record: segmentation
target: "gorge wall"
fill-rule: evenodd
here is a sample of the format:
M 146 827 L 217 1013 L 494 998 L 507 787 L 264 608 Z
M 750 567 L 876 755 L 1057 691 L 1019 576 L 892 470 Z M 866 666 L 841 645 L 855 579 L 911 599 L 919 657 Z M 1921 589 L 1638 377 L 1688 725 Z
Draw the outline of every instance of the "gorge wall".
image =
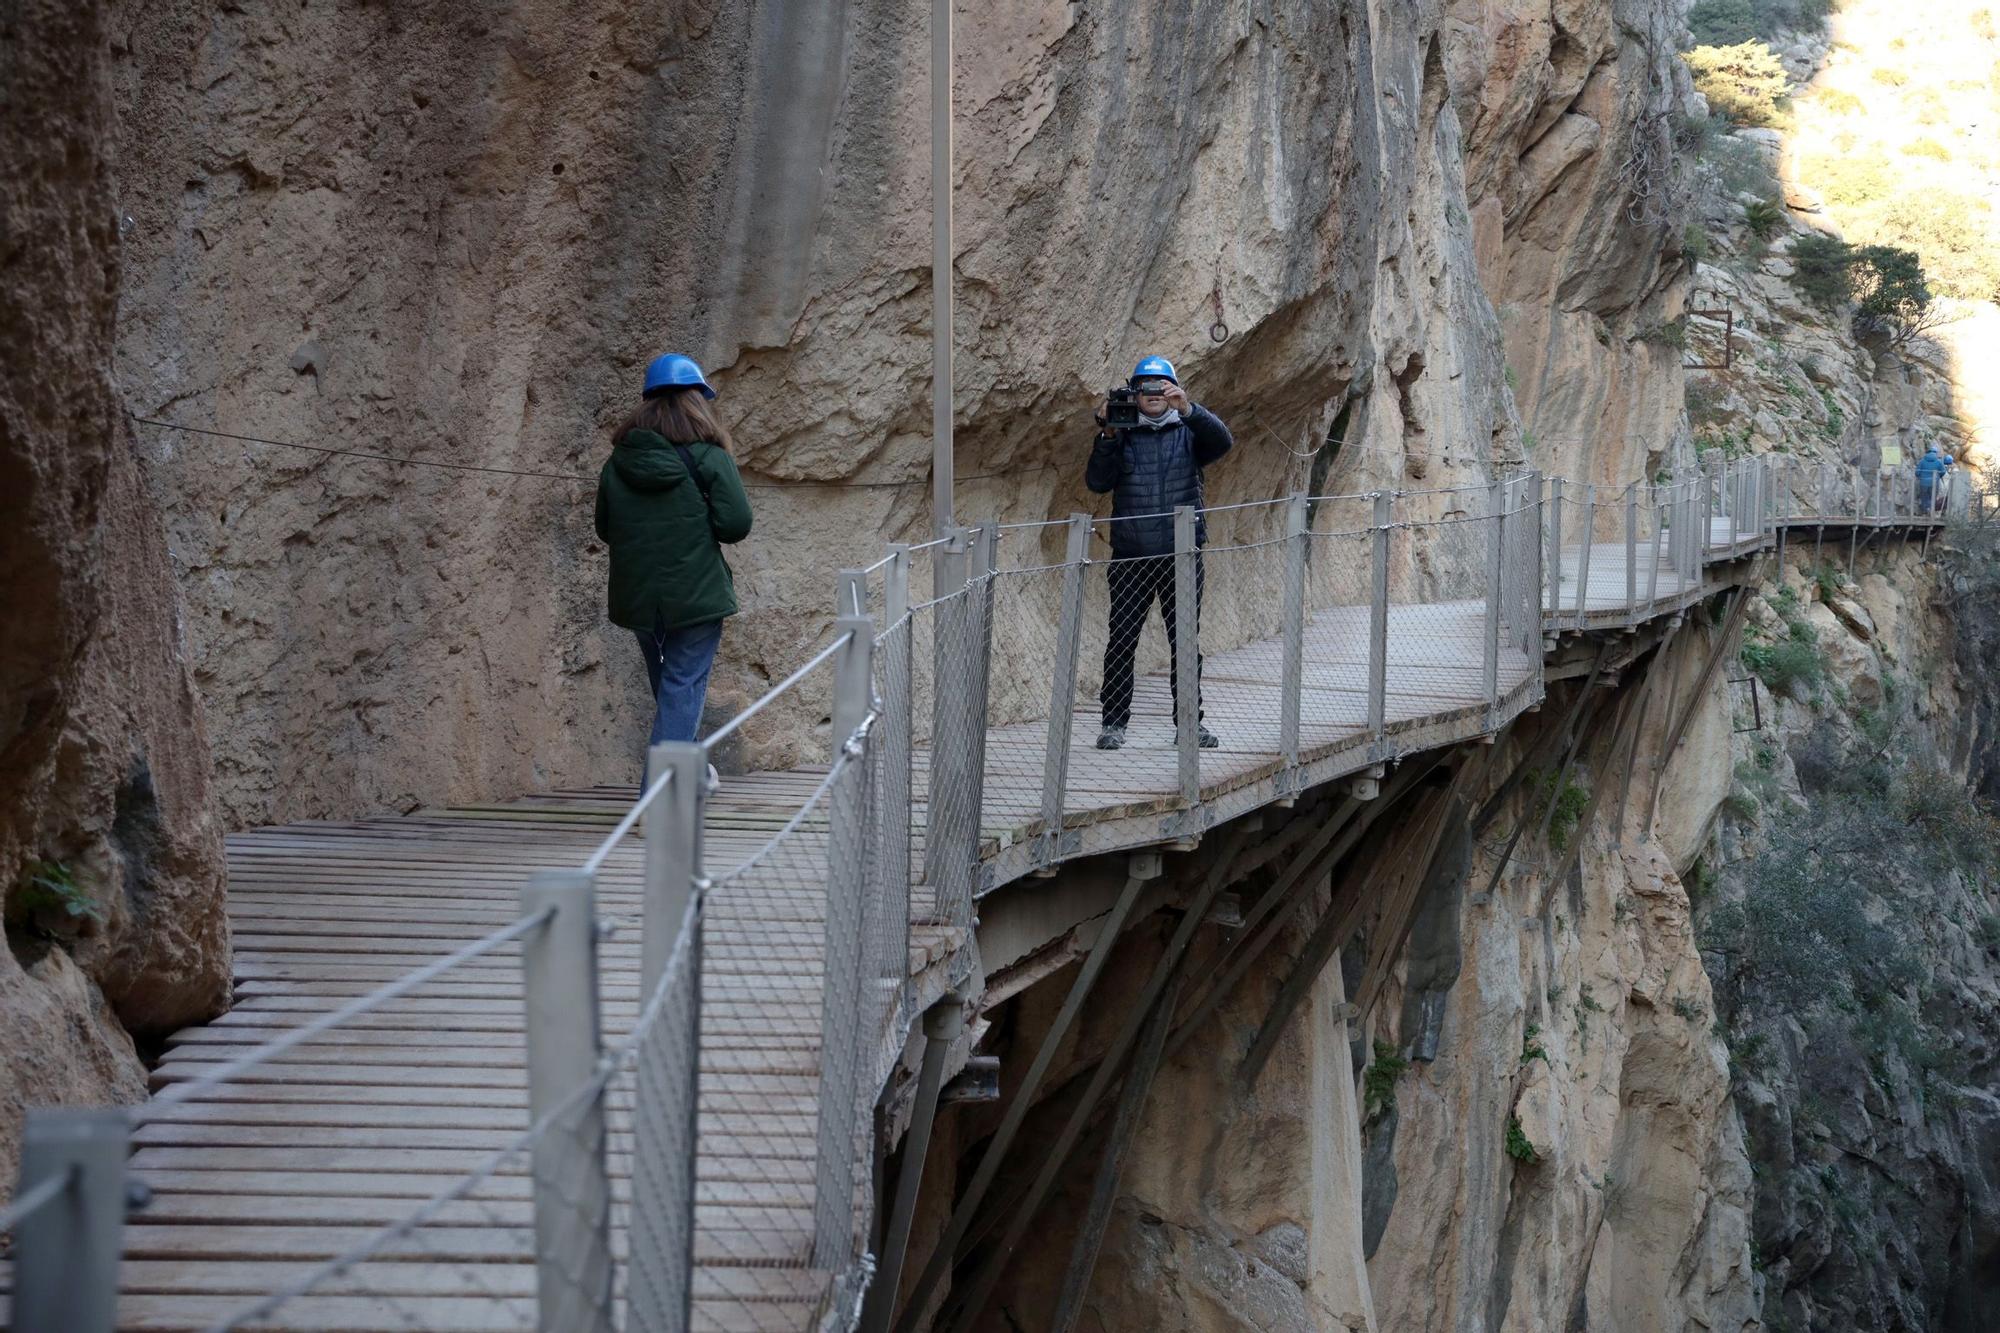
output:
M 288 441 L 556 476 L 453 473 L 138 427 L 164 500 L 200 687 L 212 706 L 218 792 L 235 822 L 376 811 L 565 782 L 630 780 L 643 724 L 636 653 L 601 617 L 602 555 L 587 525 L 590 480 L 648 356 L 683 346 L 715 370 L 759 515 L 735 562 L 744 611 L 727 633 L 710 705 L 725 715 L 786 673 L 831 619 L 830 571 L 872 561 L 882 540 L 928 536 L 927 35 L 919 8 L 855 0 L 837 5 L 514 6 L 502 20 L 472 6 L 131 6 L 115 24 L 128 262 L 118 355 L 127 404 L 141 416 Z M 1045 0 L 958 15 L 959 511 L 968 517 L 1047 518 L 1094 505 L 1080 478 L 1093 403 L 1140 351 L 1163 351 L 1236 427 L 1240 450 L 1210 477 L 1213 502 L 1265 498 L 1309 482 L 1344 491 L 1481 480 L 1495 458 L 1627 480 L 1670 445 L 1679 406 L 1677 357 L 1637 334 L 1675 313 L 1683 271 L 1670 218 L 1627 197 L 1670 187 L 1668 115 L 1684 85 L 1663 0 L 1375 11 L 1359 5 L 1077 5 Z M 814 692 L 752 736 L 746 764 L 799 755 L 824 725 L 823 697 Z M 1342 448 L 1304 461 L 1349 404 Z
M 95 6 L 28 2 L 0 8 L 0 140 L 11 149 L 0 191 L 0 489 L 0 886 L 5 892 L 6 951 L 0 954 L 0 1171 L 12 1172 L 25 1106 L 138 1100 L 146 1090 L 131 1033 L 156 1034 L 217 1012 L 229 998 L 228 931 L 222 912 L 222 828 L 212 801 L 208 750 L 160 522 L 110 370 L 120 263 L 112 146 L 115 126 L 102 13 Z

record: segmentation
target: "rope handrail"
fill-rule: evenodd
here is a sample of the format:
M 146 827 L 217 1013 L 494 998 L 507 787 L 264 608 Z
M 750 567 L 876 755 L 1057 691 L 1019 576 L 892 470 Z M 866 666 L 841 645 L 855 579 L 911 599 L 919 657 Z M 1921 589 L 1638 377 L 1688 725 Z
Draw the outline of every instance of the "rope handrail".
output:
M 821 651 L 701 742 L 704 749 L 712 753 L 717 745 L 740 729 L 742 725 L 800 682 L 813 671 L 829 660 L 850 642 L 854 631 L 844 631 Z
M 39 1184 L 15 1197 L 4 1209 L 0 1209 L 0 1233 L 11 1232 L 21 1222 L 34 1214 L 65 1192 L 80 1174 L 75 1166 L 50 1176 Z
M 668 769 L 662 771 L 644 791 L 580 867 L 584 873 L 595 874 L 621 839 L 629 833 L 661 791 L 666 789 L 672 778 L 672 771 Z

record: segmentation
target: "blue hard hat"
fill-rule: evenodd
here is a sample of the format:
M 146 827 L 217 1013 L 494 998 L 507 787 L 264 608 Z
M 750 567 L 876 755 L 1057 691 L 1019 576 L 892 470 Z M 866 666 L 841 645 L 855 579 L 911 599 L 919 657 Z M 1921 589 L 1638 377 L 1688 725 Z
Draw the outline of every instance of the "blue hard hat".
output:
M 716 394 L 706 381 L 697 363 L 685 355 L 669 353 L 655 358 L 647 367 L 642 394 L 647 397 L 663 389 L 682 387 L 699 388 L 706 399 L 714 399 Z
M 1178 385 L 1178 378 L 1172 363 L 1163 357 L 1149 355 L 1143 358 L 1137 363 L 1131 378 L 1133 384 L 1142 379 L 1155 378 L 1166 379 Z

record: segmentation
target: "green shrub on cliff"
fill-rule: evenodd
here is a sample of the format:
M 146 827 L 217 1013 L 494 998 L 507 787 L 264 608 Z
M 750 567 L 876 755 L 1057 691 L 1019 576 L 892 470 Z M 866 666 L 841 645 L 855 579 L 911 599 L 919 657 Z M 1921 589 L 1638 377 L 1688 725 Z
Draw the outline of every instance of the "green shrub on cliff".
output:
M 1725 45 L 1759 39 L 1770 39 L 1787 29 L 1796 30 L 1818 25 L 1836 8 L 1831 0 L 1696 0 L 1687 17 L 1688 27 L 1699 45 Z
M 1761 127 L 1782 125 L 1788 103 L 1789 81 L 1781 62 L 1768 46 L 1753 40 L 1729 46 L 1699 46 L 1683 55 L 1697 87 L 1713 109 L 1739 125 Z
M 1787 254 L 1794 268 L 1791 283 L 1809 301 L 1826 308 L 1835 308 L 1852 300 L 1852 247 L 1839 237 L 1816 232 L 1796 236 Z

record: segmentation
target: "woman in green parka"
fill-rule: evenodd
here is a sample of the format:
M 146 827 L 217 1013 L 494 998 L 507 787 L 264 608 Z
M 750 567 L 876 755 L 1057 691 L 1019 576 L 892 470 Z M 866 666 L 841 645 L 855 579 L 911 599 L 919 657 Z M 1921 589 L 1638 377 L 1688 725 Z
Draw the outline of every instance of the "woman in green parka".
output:
M 719 547 L 741 541 L 751 531 L 752 511 L 729 449 L 730 437 L 708 404 L 716 395 L 690 357 L 667 353 L 648 365 L 641 404 L 614 434 L 612 455 L 602 468 L 596 499 L 595 529 L 610 551 L 609 619 L 637 636 L 657 710 L 648 743 L 695 740 L 724 619 L 738 611 L 731 572 Z

